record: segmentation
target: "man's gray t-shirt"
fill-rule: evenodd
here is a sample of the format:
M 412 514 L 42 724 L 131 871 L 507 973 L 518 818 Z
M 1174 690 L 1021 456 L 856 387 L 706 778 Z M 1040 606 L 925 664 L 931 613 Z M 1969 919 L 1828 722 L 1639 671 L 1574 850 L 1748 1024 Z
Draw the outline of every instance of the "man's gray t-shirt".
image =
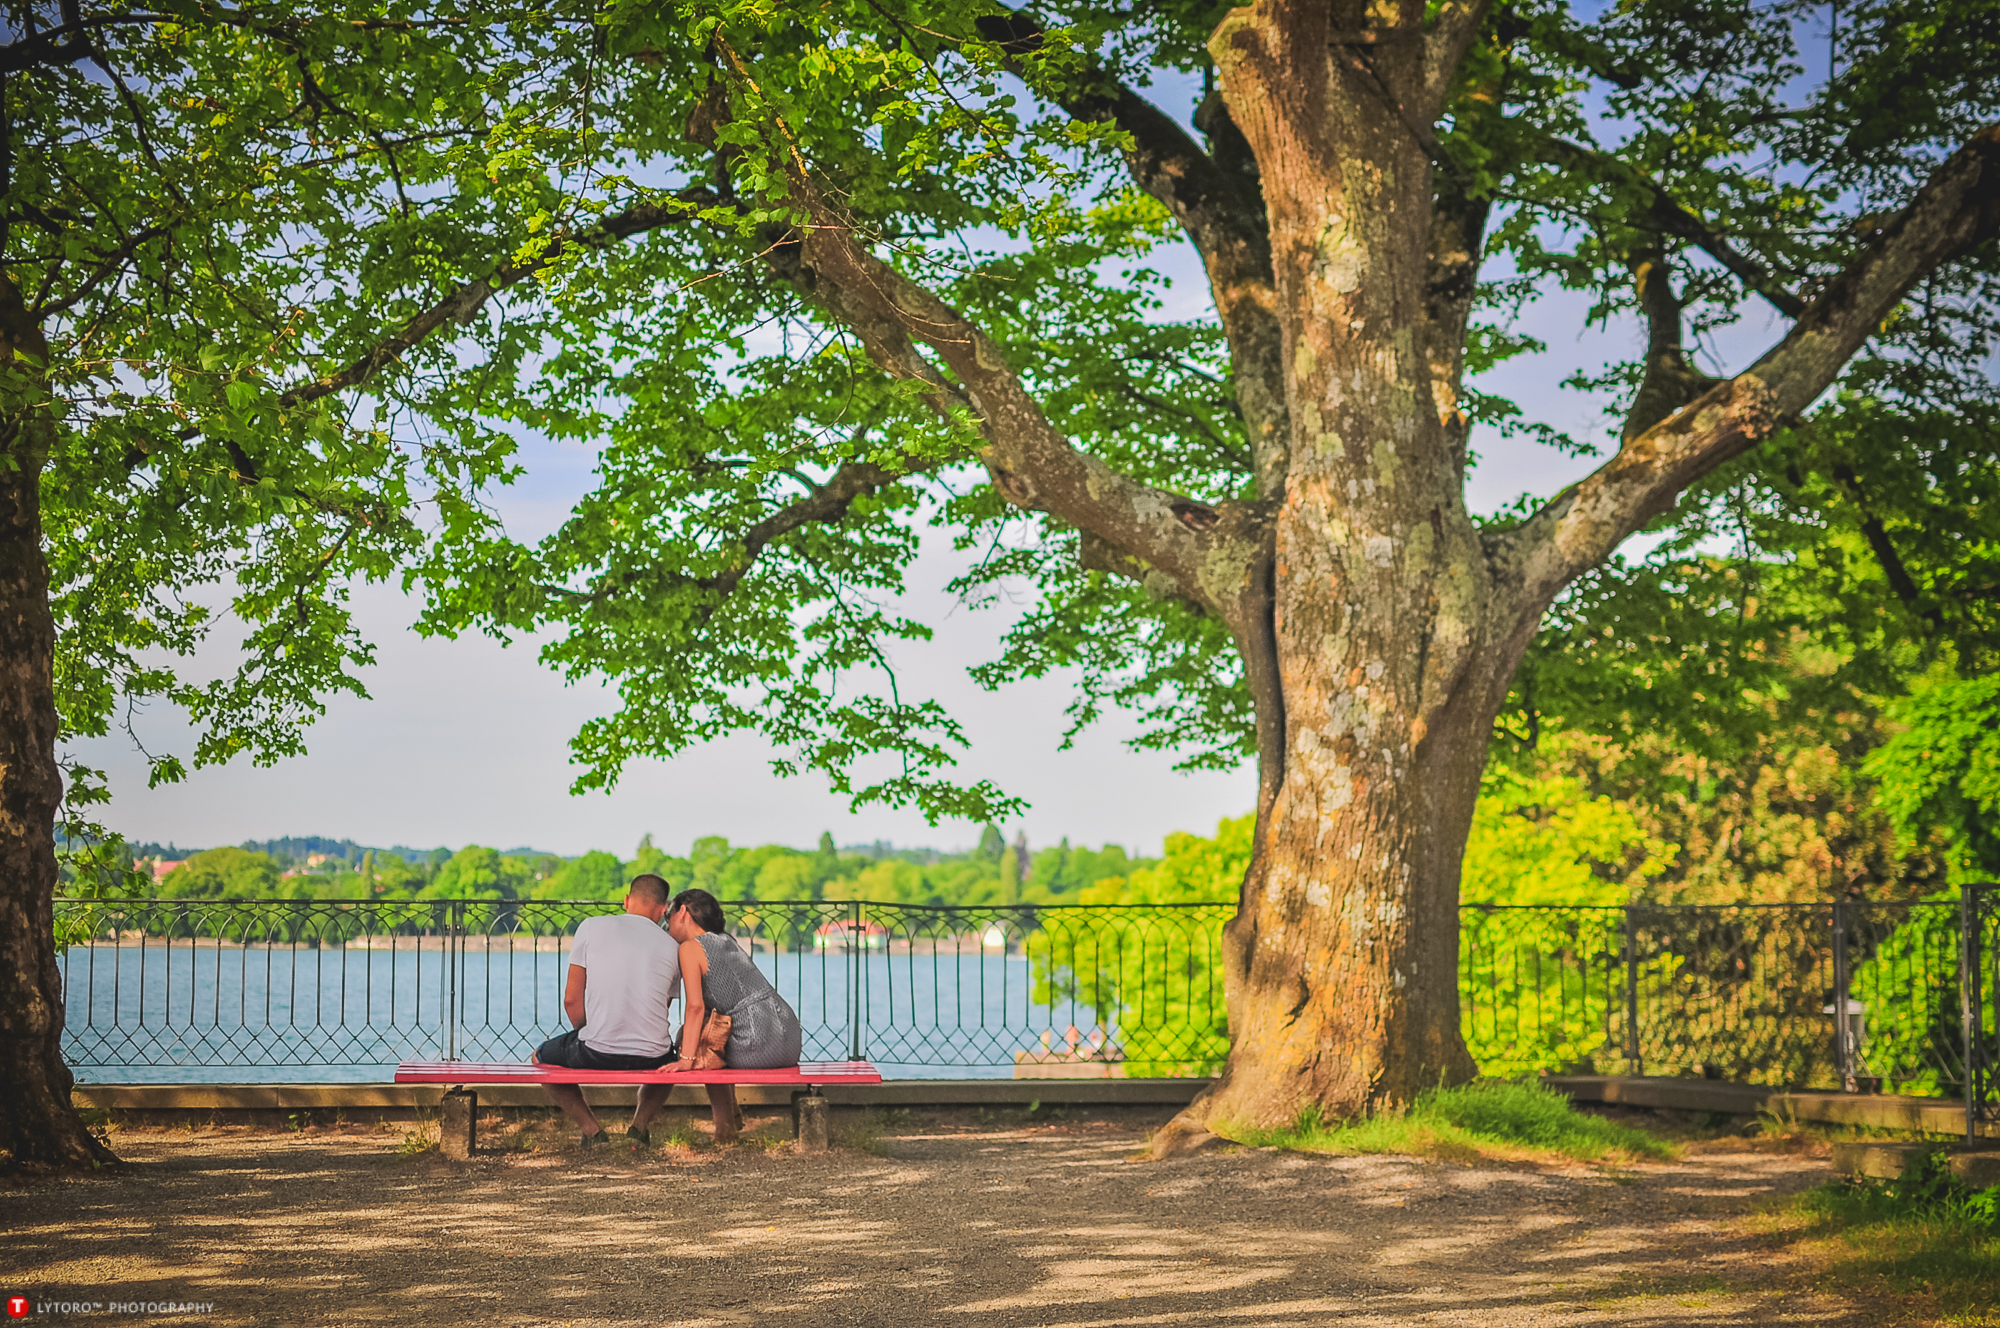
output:
M 591 1049 L 608 1055 L 661 1056 L 673 1045 L 669 1006 L 679 989 L 678 944 L 657 924 L 635 913 L 592 917 L 579 924 L 572 943 L 569 964 L 585 969 L 585 1019 L 580 1038 Z

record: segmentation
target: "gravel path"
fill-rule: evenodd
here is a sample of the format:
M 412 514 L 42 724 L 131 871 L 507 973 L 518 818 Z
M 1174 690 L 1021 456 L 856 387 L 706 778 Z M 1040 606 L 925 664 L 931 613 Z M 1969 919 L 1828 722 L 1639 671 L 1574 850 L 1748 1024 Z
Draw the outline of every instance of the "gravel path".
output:
M 1438 1164 L 1391 1157 L 1333 1158 L 1231 1149 L 1160 1165 L 1132 1160 L 1150 1122 L 1128 1118 L 1013 1127 L 907 1122 L 857 1151 L 809 1157 L 755 1147 L 575 1150 L 573 1138 L 457 1164 L 397 1151 L 398 1131 L 125 1130 L 115 1136 L 125 1173 L 0 1190 L 0 1291 L 50 1301 L 212 1303 L 202 1315 L 89 1314 L 91 1322 L 244 1325 L 438 1323 L 653 1325 L 941 1323 L 977 1327 L 1180 1324 L 1754 1325 L 1879 1323 L 1863 1308 L 1815 1291 L 1779 1241 L 1736 1219 L 1766 1199 L 1824 1179 L 1825 1161 L 1736 1151 L 1622 1171 Z

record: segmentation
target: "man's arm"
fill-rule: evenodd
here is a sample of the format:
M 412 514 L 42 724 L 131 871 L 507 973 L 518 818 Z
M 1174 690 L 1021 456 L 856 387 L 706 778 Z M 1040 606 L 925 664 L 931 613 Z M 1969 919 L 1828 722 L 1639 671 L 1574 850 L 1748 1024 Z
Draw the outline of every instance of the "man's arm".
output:
M 563 1008 L 573 1027 L 580 1030 L 585 1024 L 585 999 L 586 971 L 584 967 L 573 964 L 568 967 L 566 986 L 563 998 Z

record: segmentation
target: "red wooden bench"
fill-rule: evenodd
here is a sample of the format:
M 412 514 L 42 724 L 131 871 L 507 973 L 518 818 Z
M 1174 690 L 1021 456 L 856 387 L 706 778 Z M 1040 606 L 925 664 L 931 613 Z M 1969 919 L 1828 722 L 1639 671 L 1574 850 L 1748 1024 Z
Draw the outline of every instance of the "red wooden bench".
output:
M 470 1156 L 476 1130 L 477 1097 L 470 1087 L 494 1084 L 642 1084 L 665 1083 L 792 1086 L 794 1134 L 806 1148 L 825 1147 L 826 1101 L 820 1090 L 827 1085 L 873 1085 L 883 1081 L 874 1064 L 863 1060 L 841 1062 L 805 1062 L 795 1067 L 772 1069 L 725 1069 L 710 1071 L 596 1071 L 518 1062 L 406 1061 L 399 1064 L 393 1080 L 397 1083 L 449 1085 L 443 1105 L 441 1148 L 450 1157 Z

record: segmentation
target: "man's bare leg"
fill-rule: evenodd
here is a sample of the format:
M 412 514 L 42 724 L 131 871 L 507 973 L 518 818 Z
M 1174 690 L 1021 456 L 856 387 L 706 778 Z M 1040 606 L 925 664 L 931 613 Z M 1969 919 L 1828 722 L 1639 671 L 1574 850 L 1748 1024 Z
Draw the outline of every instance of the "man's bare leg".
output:
M 601 1125 L 584 1098 L 580 1086 L 571 1084 L 543 1084 L 544 1088 L 550 1098 L 579 1128 L 585 1137 L 602 1133 Z M 531 1055 L 531 1063 L 540 1064 L 538 1055 Z
M 666 1103 L 671 1093 L 672 1085 L 664 1083 L 640 1085 L 636 1109 L 630 1128 L 636 1131 L 643 1131 L 647 1129 L 651 1121 Z
M 741 1115 L 737 1104 L 734 1084 L 709 1084 L 708 1089 L 717 1143 L 728 1142 L 736 1136 L 740 1125 Z

